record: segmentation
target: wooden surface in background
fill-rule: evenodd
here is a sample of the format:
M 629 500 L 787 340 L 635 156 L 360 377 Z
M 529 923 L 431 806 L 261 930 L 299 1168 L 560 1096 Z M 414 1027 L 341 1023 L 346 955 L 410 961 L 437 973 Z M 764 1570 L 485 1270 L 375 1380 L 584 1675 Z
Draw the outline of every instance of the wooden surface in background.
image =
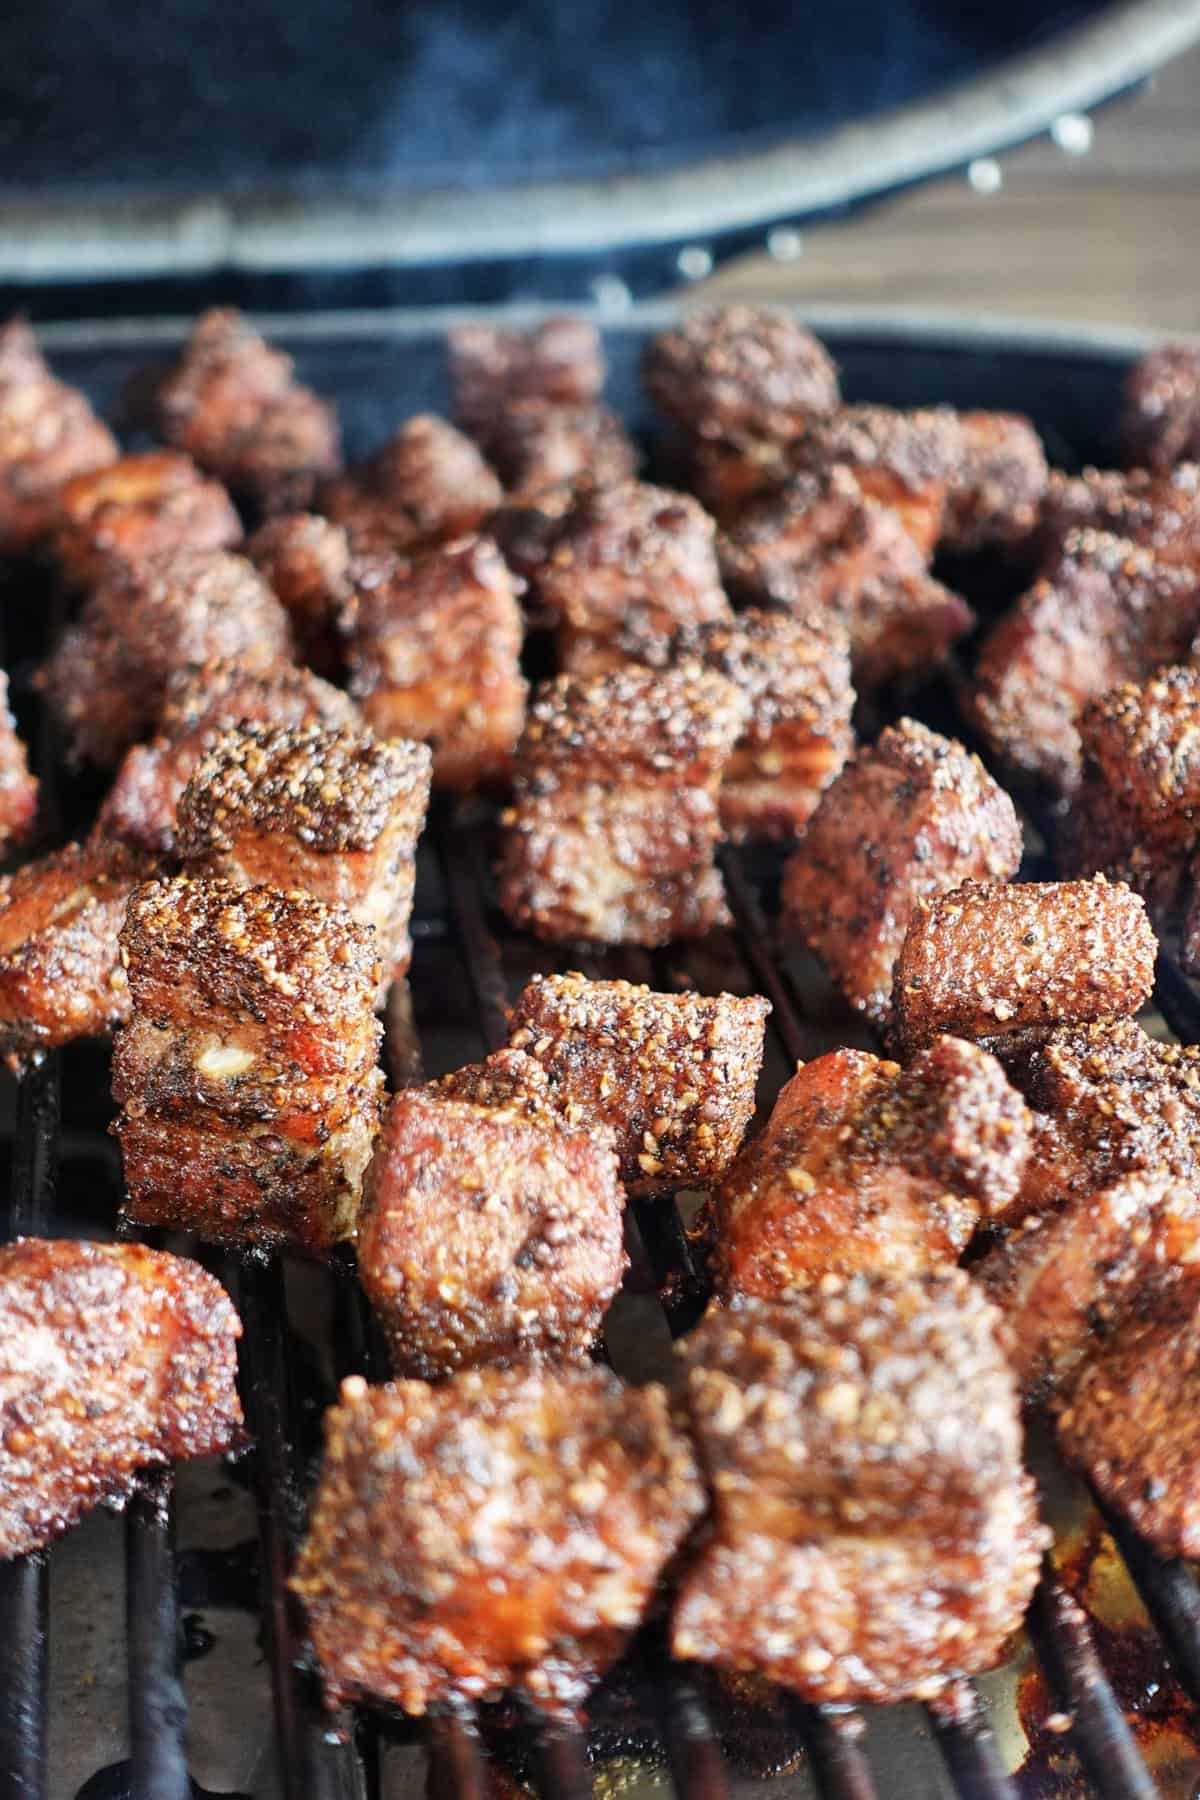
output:
M 1093 148 L 1084 156 L 1069 156 L 1048 138 L 997 156 L 1004 184 L 993 194 L 976 193 L 960 173 L 866 208 L 847 220 L 808 228 L 798 258 L 783 263 L 766 256 L 745 257 L 689 291 L 715 297 L 766 297 L 797 304 L 865 304 L 945 309 L 969 316 L 999 313 L 1068 321 L 1083 320 L 1200 333 L 1200 49 L 1167 66 L 1150 85 L 1094 113 Z

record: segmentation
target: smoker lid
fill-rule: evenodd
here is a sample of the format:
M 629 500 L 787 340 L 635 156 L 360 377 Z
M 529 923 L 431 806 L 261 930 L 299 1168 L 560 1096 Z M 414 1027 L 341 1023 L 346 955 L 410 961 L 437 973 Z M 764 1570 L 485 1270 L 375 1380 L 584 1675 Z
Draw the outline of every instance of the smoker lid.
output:
M 0 281 L 84 279 L 118 268 L 127 274 L 463 264 L 556 255 L 599 267 L 610 249 L 694 241 L 701 257 L 720 254 L 723 237 L 826 211 L 1014 142 L 1134 81 L 1200 37 L 1200 0 L 1008 0 L 996 7 L 955 0 L 846 0 L 842 6 L 786 6 L 779 0 L 658 0 L 642 8 L 610 0 L 444 0 L 440 5 L 350 0 L 336 7 L 259 0 L 226 13 L 200 0 L 134 0 L 114 10 L 86 0 L 16 0 L 0 15 Z

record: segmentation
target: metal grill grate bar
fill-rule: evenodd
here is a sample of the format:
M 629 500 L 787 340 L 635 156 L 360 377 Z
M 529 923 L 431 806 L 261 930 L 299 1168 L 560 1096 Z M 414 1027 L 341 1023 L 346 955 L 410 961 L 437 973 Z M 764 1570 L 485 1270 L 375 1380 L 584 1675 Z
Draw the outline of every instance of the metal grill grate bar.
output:
M 182 1682 L 174 1536 L 174 1477 L 168 1470 L 148 1480 L 128 1509 L 126 1525 L 126 1619 L 130 1737 L 130 1800 L 192 1800 L 185 1745 L 187 1705 Z

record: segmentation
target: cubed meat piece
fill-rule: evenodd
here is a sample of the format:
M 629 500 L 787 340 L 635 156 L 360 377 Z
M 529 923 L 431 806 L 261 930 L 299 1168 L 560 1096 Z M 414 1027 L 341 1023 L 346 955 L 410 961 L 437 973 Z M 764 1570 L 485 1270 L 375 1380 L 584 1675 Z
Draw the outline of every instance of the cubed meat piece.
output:
M 477 529 L 504 498 L 500 482 L 472 440 L 435 415 L 417 415 L 405 422 L 379 451 L 338 480 L 325 484 L 319 495 L 319 508 L 347 530 L 353 549 L 362 552 L 410 551 L 448 541 Z
M 434 752 L 434 784 L 462 791 L 508 780 L 513 750 L 522 727 L 527 689 L 519 667 L 523 630 L 516 585 L 492 541 L 479 537 L 460 540 L 410 559 L 380 558 L 358 567 L 352 598 L 341 615 L 351 688 L 369 725 L 380 735 L 428 741 Z
M 22 318 L 9 319 L 0 329 L 0 553 L 17 554 L 30 550 L 45 537 L 55 516 L 58 490 L 72 478 L 114 462 L 120 451 L 110 431 L 95 415 L 85 395 L 57 380 L 43 359 L 31 329 Z
M 892 1024 L 901 1049 L 906 1055 L 944 1032 L 976 1041 L 1067 1023 L 1086 1023 L 1134 1015 L 1148 1000 L 1153 988 L 1157 942 L 1140 898 L 1124 884 L 1097 880 L 1065 883 L 982 884 L 971 881 L 916 903 L 895 969 Z
M 531 400 L 510 405 L 481 436 L 484 450 L 503 483 L 510 504 L 526 506 L 545 493 L 560 488 L 603 487 L 625 483 L 635 476 L 638 461 L 637 450 L 617 415 L 603 405 L 562 406 Z
M 155 728 L 166 702 L 173 677 L 216 659 L 237 659 L 247 670 L 264 670 L 290 657 L 293 639 L 285 611 L 255 569 L 241 557 L 213 551 L 182 550 L 110 574 L 89 597 L 76 621 L 67 627 L 42 672 L 43 690 L 68 734 L 71 757 L 112 767 L 132 744 Z
M 769 1004 L 764 998 L 729 995 L 663 994 L 623 981 L 590 981 L 578 974 L 534 976 L 519 997 L 511 1017 L 510 1047 L 534 1058 L 546 1072 L 552 1103 L 570 1125 L 615 1132 L 622 1181 L 630 1193 L 711 1185 L 720 1179 L 738 1151 L 753 1114 Z
M 836 620 L 820 613 L 800 615 L 751 609 L 738 614 L 732 622 L 692 626 L 664 636 L 642 612 L 629 617 L 612 643 L 621 660 L 661 669 L 696 662 L 731 679 L 749 702 L 745 727 L 726 764 L 720 790 L 720 817 L 727 833 L 738 841 L 750 837 L 784 838 L 799 831 L 811 815 L 824 789 L 838 775 L 854 745 L 848 636 Z
M 895 513 L 867 498 L 852 472 L 836 465 L 816 472 L 801 473 L 747 506 L 719 541 L 721 571 L 731 592 L 744 601 L 799 611 L 826 610 L 849 632 L 855 684 L 867 690 L 900 678 L 929 674 L 974 621 L 967 603 L 929 575 L 925 553 L 918 548 Z
M 940 535 L 948 491 L 966 462 L 966 447 L 958 415 L 948 406 L 907 411 L 876 405 L 847 406 L 814 424 L 794 450 L 796 467 L 822 470 L 839 465 L 852 471 L 865 497 L 895 513 L 924 556 L 930 556 Z
M 628 1389 L 607 1369 L 570 1367 L 556 1370 L 471 1370 L 435 1388 L 414 1380 L 369 1389 L 359 1377 L 343 1382 L 340 1404 L 327 1413 L 324 1462 L 293 1586 L 304 1602 L 328 1700 L 375 1696 L 417 1715 L 438 1704 L 521 1693 L 543 1711 L 570 1716 L 638 1627 L 654 1600 L 659 1580 L 704 1509 L 703 1487 L 687 1439 L 672 1425 L 666 1391 L 654 1384 Z
M 306 892 L 327 903 L 346 907 L 356 921 L 373 929 L 383 972 L 383 991 L 408 970 L 412 951 L 409 929 L 415 883 L 415 850 L 424 822 L 430 790 L 431 756 L 427 746 L 398 740 L 379 741 L 365 731 L 279 728 L 247 725 L 221 735 L 199 765 L 178 802 L 178 853 L 194 873 L 221 877 L 241 887 L 267 886 Z
M 1152 351 L 1135 363 L 1126 377 L 1120 431 L 1123 460 L 1133 469 L 1166 470 L 1183 461 L 1200 459 L 1200 351 L 1178 344 Z
M 941 1037 L 902 1071 L 897 1064 L 854 1050 L 837 1050 L 803 1066 L 781 1091 L 765 1130 L 743 1149 L 717 1189 L 714 1207 L 719 1284 L 723 1298 L 784 1299 L 812 1288 L 824 1290 L 856 1273 L 890 1274 L 897 1279 L 952 1264 L 966 1247 L 980 1218 L 1006 1209 L 1019 1191 L 1030 1149 L 1029 1112 L 994 1058 L 976 1046 Z
M 560 313 L 525 331 L 474 323 L 453 328 L 446 336 L 454 415 L 473 434 L 484 435 L 515 406 L 530 403 L 559 408 L 583 408 L 596 403 L 605 382 L 605 361 L 600 334 L 595 325 L 580 317 Z
M 570 1129 L 551 1116 L 531 1117 L 522 1103 L 473 1105 L 438 1090 L 401 1092 L 392 1100 L 366 1181 L 358 1242 L 358 1266 L 364 1288 L 387 1336 L 395 1371 L 434 1380 L 465 1367 L 574 1358 L 589 1352 L 626 1266 L 616 1154 L 583 1129 Z
M 813 420 L 832 414 L 840 402 L 836 367 L 822 345 L 793 315 L 781 309 L 737 305 L 693 315 L 652 339 L 642 360 L 642 381 L 655 407 L 694 438 L 744 447 L 753 443 L 787 444 L 803 436 Z
M 178 363 L 158 386 L 157 407 L 163 433 L 169 443 L 193 457 L 198 466 L 217 476 L 236 496 L 266 513 L 288 511 L 311 504 L 317 483 L 341 468 L 340 438 L 335 409 L 295 381 L 293 360 L 260 336 L 237 310 L 212 308 L 199 317 Z
M 237 545 L 242 539 L 242 525 L 224 486 L 203 476 L 189 457 L 177 451 L 161 450 L 126 456 L 74 477 L 59 488 L 53 526 L 53 552 L 69 582 L 87 591 L 113 572 L 134 568 L 149 558 L 179 551 L 218 551 Z
M 286 513 L 268 521 L 247 543 L 246 553 L 281 602 L 288 614 L 300 659 L 321 674 L 334 677 L 341 668 L 341 648 L 336 621 L 351 592 L 349 536 L 342 527 L 313 513 Z
M 258 1251 L 286 1243 L 318 1254 L 354 1233 L 364 1175 L 378 1129 L 382 1084 L 377 1058 L 381 1032 L 372 1009 L 381 974 L 373 931 L 307 895 L 181 878 L 142 886 L 131 899 L 120 942 L 131 995 L 131 1015 L 113 1050 L 113 1096 L 120 1109 L 114 1128 L 124 1158 L 129 1217 L 141 1224 L 194 1231 L 207 1241 Z
M 500 868 L 501 903 L 514 923 L 550 940 L 663 945 L 673 938 L 699 937 L 727 917 L 714 854 L 721 835 L 717 796 L 721 771 L 745 720 L 746 700 L 724 676 L 692 667 L 660 673 L 628 666 L 606 677 L 562 677 L 540 690 L 516 752 L 516 804 L 504 814 L 505 831 Z
M 526 1051 L 504 1048 L 491 1054 L 481 1063 L 469 1065 L 446 1074 L 432 1084 L 431 1091 L 443 1098 L 465 1101 L 477 1106 L 515 1110 L 532 1119 L 559 1119 L 549 1079 L 541 1063 Z M 588 1130 L 595 1133 L 597 1129 L 589 1122 Z
M 686 622 L 728 621 L 732 614 L 721 585 L 715 550 L 715 524 L 692 497 L 642 483 L 628 482 L 612 488 L 582 491 L 556 534 L 550 554 L 535 576 L 536 598 L 571 638 L 582 634 L 600 642 L 613 636 L 631 609 L 640 609 L 664 631 Z
M 1032 1595 L 1048 1534 L 1037 1522 L 1034 1487 L 1024 1468 L 1016 1386 L 997 1342 L 998 1315 L 961 1271 L 899 1282 L 858 1277 L 837 1293 L 809 1292 L 785 1304 L 749 1301 L 736 1311 L 714 1310 L 682 1344 L 688 1413 L 713 1500 L 713 1529 L 682 1578 L 670 1628 L 674 1655 L 776 1680 L 815 1702 L 881 1702 L 932 1698 L 957 1677 L 995 1665 Z
M 1161 1172 L 1127 1175 L 1097 1192 L 1073 1195 L 1059 1211 L 1030 1217 L 971 1271 L 1004 1315 L 1004 1344 L 1026 1398 L 1040 1399 L 1067 1389 L 1085 1359 L 1117 1331 L 1145 1301 L 1181 1279 L 1193 1280 L 1200 1271 L 1200 1198 L 1194 1188 Z
M 825 792 L 784 874 L 782 894 L 785 929 L 806 941 L 850 1003 L 880 1027 L 888 1023 L 894 970 L 916 902 L 974 878 L 1001 882 L 1016 873 L 1022 850 L 1021 830 L 1011 800 L 993 781 L 975 755 L 910 719 L 884 730 L 874 747 L 861 750 Z
M 1040 539 L 1049 560 L 1073 531 L 1088 530 L 1120 536 L 1154 552 L 1160 560 L 1200 570 L 1200 463 L 1190 462 L 1162 471 L 1114 471 L 1086 468 L 1079 477 L 1052 471 L 1043 501 Z
M 31 773 L 25 746 L 17 734 L 17 726 L 8 703 L 9 685 L 7 673 L 0 669 L 0 852 L 24 841 L 31 833 L 36 821 L 38 801 L 38 782 Z
M 1070 794 L 1078 784 L 1082 764 L 1078 717 L 1085 704 L 1123 681 L 1143 681 L 1162 665 L 1187 659 L 1200 627 L 1200 574 L 1124 539 L 1087 530 L 1068 536 L 1056 560 L 987 636 L 976 667 L 971 707 L 990 744 L 1012 768 Z
M 136 845 L 166 855 L 175 851 L 178 801 L 192 774 L 223 732 L 248 722 L 287 729 L 313 726 L 333 730 L 360 726 L 362 717 L 351 698 L 307 669 L 283 661 L 258 669 L 253 656 L 247 661 L 213 661 L 181 671 L 170 679 L 155 738 L 146 744 L 133 746 L 123 759 L 99 814 L 99 828 Z
M 150 860 L 132 850 L 93 838 L 84 844 L 71 844 L 0 879 L 0 1055 L 11 1070 L 18 1073 L 49 1050 L 76 1039 L 102 1036 L 128 1014 L 128 987 L 118 954 L 118 937 L 131 891 L 151 873 Z
M 1200 1554 L 1200 1406 L 1192 1403 L 1200 1399 L 1200 1295 L 1193 1279 L 1173 1285 L 1146 1317 L 1127 1324 L 1087 1362 L 1058 1420 L 1057 1439 L 1066 1459 L 1089 1476 L 1101 1496 L 1164 1556 L 1194 1558 Z
M 1031 421 L 1022 415 L 1002 412 L 971 411 L 958 414 L 964 456 L 950 477 L 940 541 L 946 548 L 959 552 L 973 552 L 992 547 L 1024 544 L 1036 531 L 1049 472 L 1043 445 Z
M 5 1426 L 0 1441 L 0 1558 L 12 1558 L 43 1546 L 100 1502 L 121 1503 L 134 1493 L 143 1467 L 225 1452 L 239 1445 L 242 1417 L 235 1384 L 239 1320 L 222 1285 L 195 1262 L 139 1245 L 20 1239 L 0 1248 L 0 1398 Z

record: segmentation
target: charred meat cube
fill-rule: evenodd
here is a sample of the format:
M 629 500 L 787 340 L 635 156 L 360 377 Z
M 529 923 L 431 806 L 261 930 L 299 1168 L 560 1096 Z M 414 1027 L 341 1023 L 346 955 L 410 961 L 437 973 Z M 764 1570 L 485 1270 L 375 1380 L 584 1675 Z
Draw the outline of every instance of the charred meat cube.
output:
M 1187 346 L 1165 346 L 1142 357 L 1126 376 L 1120 433 L 1123 460 L 1129 467 L 1162 471 L 1188 459 L 1200 459 L 1200 352 Z
M 536 1058 L 522 1050 L 506 1048 L 490 1054 L 483 1062 L 466 1066 L 442 1076 L 432 1086 L 431 1091 L 444 1098 L 464 1101 L 482 1107 L 515 1109 L 528 1118 L 559 1119 L 549 1079 L 542 1065 Z M 600 1130 L 589 1121 L 587 1128 L 595 1134 Z
M 1068 1461 L 1086 1472 L 1102 1497 L 1164 1556 L 1200 1556 L 1200 1415 L 1194 1402 L 1200 1392 L 1200 1310 L 1195 1279 L 1174 1284 L 1140 1317 L 1127 1323 L 1086 1363 L 1057 1421 L 1057 1439 Z
M 947 549 L 964 552 L 1024 543 L 1032 537 L 1039 523 L 1042 499 L 1049 476 L 1044 448 L 1030 420 L 1022 415 L 1000 412 L 972 411 L 958 414 L 964 454 L 950 478 L 940 540 Z
M 852 472 L 837 467 L 799 474 L 746 507 L 719 542 L 721 568 L 730 591 L 744 601 L 801 611 L 828 610 L 849 634 L 855 684 L 870 689 L 897 678 L 924 673 L 944 659 L 952 644 L 970 627 L 974 615 L 963 600 L 929 575 L 925 557 L 894 513 L 866 498 Z
M 133 568 L 150 558 L 178 551 L 219 551 L 239 544 L 243 527 L 226 491 L 219 483 L 203 477 L 189 457 L 177 451 L 159 450 L 128 456 L 72 478 L 58 491 L 52 547 L 65 576 L 85 591 L 116 571 Z
M 409 929 L 415 880 L 415 853 L 429 798 L 431 758 L 426 745 L 374 738 L 364 731 L 278 728 L 247 725 L 221 735 L 198 767 L 178 803 L 178 844 L 181 857 L 196 873 L 221 877 L 241 887 L 268 886 L 306 892 L 327 903 L 345 906 L 357 921 L 374 929 L 385 987 L 408 970 L 412 948 Z
M 1157 1297 L 1175 1282 L 1200 1273 L 1200 1198 L 1193 1187 L 1161 1172 L 1129 1174 L 1094 1193 L 1075 1194 L 1057 1211 L 1030 1217 L 1000 1245 L 990 1251 L 971 1271 L 1004 1315 L 1004 1340 L 1009 1360 L 1027 1397 L 1041 1398 L 1066 1388 L 1083 1363 L 1151 1296 Z
M 455 417 L 476 435 L 483 435 L 516 406 L 533 403 L 554 408 L 584 408 L 596 402 L 604 384 L 605 366 L 600 334 L 593 324 L 575 315 L 553 315 L 527 332 L 475 323 L 454 328 L 446 336 Z
M 651 340 L 643 359 L 641 378 L 654 405 L 693 438 L 743 447 L 755 444 L 787 444 L 803 436 L 812 421 L 832 413 L 840 402 L 836 367 L 818 340 L 787 311 L 737 305 L 694 315 Z
M 236 496 L 267 512 L 290 510 L 310 504 L 318 480 L 336 473 L 341 461 L 338 424 L 333 408 L 295 380 L 293 360 L 260 336 L 237 310 L 212 308 L 199 317 L 179 361 L 158 387 L 157 408 L 166 441 L 193 457 L 197 465 L 218 477 Z
M 794 450 L 795 466 L 820 470 L 840 466 L 850 470 L 866 498 L 895 513 L 924 556 L 931 555 L 941 531 L 947 495 L 965 462 L 965 444 L 957 413 L 947 407 L 903 411 L 876 405 L 847 406 L 814 424 Z
M 626 1267 L 622 1233 L 623 1202 L 614 1151 L 582 1129 L 570 1129 L 550 1116 L 532 1117 L 520 1105 L 472 1104 L 437 1090 L 401 1092 L 392 1100 L 366 1181 L 359 1228 L 358 1265 L 364 1288 L 387 1335 L 395 1371 L 434 1380 L 463 1367 L 529 1361 L 556 1361 L 588 1352 Z
M 71 844 L 0 878 L 0 1057 L 16 1073 L 47 1051 L 76 1039 L 101 1036 L 128 1014 L 128 987 L 118 954 L 118 937 L 131 891 L 150 874 L 150 861 L 136 852 L 94 838 L 83 844 Z
M 476 530 L 504 498 L 500 483 L 474 443 L 446 421 L 433 415 L 417 415 L 405 422 L 380 450 L 340 479 L 324 485 L 317 500 L 322 511 L 347 530 L 353 549 L 362 552 L 406 551 L 438 544 Z
M 824 794 L 785 872 L 782 893 L 785 928 L 805 940 L 852 1005 L 880 1026 L 888 1022 L 894 968 L 916 903 L 970 878 L 1003 881 L 1015 873 L 1021 857 L 1021 831 L 1011 800 L 964 747 L 907 718 L 884 731 L 874 746 L 860 751 Z
M 671 1422 L 667 1394 L 656 1384 L 627 1389 L 607 1369 L 572 1367 L 553 1370 L 470 1370 L 435 1388 L 414 1380 L 369 1389 L 359 1377 L 343 1382 L 340 1403 L 327 1414 L 324 1462 L 293 1586 L 304 1602 L 328 1700 L 375 1695 L 417 1715 L 441 1703 L 521 1692 L 544 1711 L 569 1716 L 637 1629 L 652 1604 L 660 1578 L 704 1509 L 703 1487 L 687 1439 Z
M 855 1273 L 890 1274 L 899 1279 L 955 1262 L 981 1218 L 1010 1206 L 1019 1190 L 1030 1148 L 1029 1112 L 993 1057 L 975 1046 L 944 1036 L 918 1055 L 907 1069 L 860 1051 L 837 1050 L 803 1066 L 781 1091 L 766 1129 L 743 1149 L 716 1191 L 714 1215 L 722 1296 L 782 1299 L 814 1287 L 824 1290 Z
M 0 1248 L 0 1392 L 3 1396 L 4 1429 L 0 1439 L 0 1558 L 22 1555 L 47 1543 L 100 1502 L 122 1502 L 135 1491 L 141 1468 L 228 1451 L 240 1442 L 242 1417 L 235 1384 L 239 1320 L 222 1285 L 195 1262 L 138 1245 L 19 1239 Z
M 756 996 L 663 994 L 623 981 L 590 981 L 578 974 L 533 976 L 511 1014 L 510 1047 L 535 1059 L 547 1075 L 551 1102 L 570 1125 L 615 1133 L 622 1181 L 632 1194 L 685 1186 L 704 1187 L 718 1180 L 736 1155 L 752 1116 L 769 1002 Z
M 1086 468 L 1079 477 L 1052 471 L 1043 501 L 1040 538 L 1050 560 L 1073 531 L 1094 531 L 1122 537 L 1154 552 L 1161 561 L 1179 563 L 1194 570 L 1200 567 L 1200 463 L 1191 462 L 1163 471 L 1114 471 Z
M 38 782 L 30 772 L 26 748 L 17 734 L 16 723 L 8 703 L 9 684 L 7 673 L 0 669 L 0 852 L 27 839 L 36 821 L 38 798 Z
M 154 739 L 127 751 L 99 814 L 99 827 L 144 848 L 168 855 L 175 850 L 178 800 L 196 768 L 224 731 L 248 723 L 287 728 L 314 726 L 335 730 L 362 724 L 358 708 L 348 696 L 313 673 L 288 662 L 275 662 L 259 668 L 253 655 L 245 661 L 211 661 L 172 675 Z
M 1018 601 L 987 638 L 977 663 L 971 705 L 976 718 L 994 749 L 1016 770 L 1071 793 L 1079 782 L 1081 757 L 1078 716 L 1085 704 L 1124 680 L 1142 681 L 1163 665 L 1188 657 L 1200 627 L 1200 573 L 1111 535 L 1088 531 L 1068 536 L 1056 561 Z
M 1141 900 L 1125 884 L 1097 880 L 1063 883 L 981 884 L 973 881 L 916 903 L 895 969 L 892 1025 L 905 1054 L 945 1032 L 976 1041 L 1068 1023 L 1085 1023 L 1133 1015 L 1148 1001 L 1153 987 L 1157 942 Z
M 638 453 L 617 415 L 603 405 L 562 406 L 524 400 L 509 407 L 481 434 L 483 448 L 504 485 L 510 505 L 526 505 L 555 488 L 605 487 L 624 483 L 635 477 Z
M 43 359 L 31 329 L 22 318 L 12 318 L 0 328 L 0 553 L 22 553 L 40 542 L 54 518 L 58 491 L 68 480 L 117 460 L 118 444 L 81 392 L 57 380 Z
M 351 556 L 348 535 L 342 527 L 314 513 L 287 513 L 267 521 L 246 544 L 246 553 L 284 606 L 290 620 L 300 660 L 325 676 L 337 675 L 341 665 L 341 650 L 336 621 L 351 592 Z
M 351 689 L 369 725 L 381 736 L 411 738 L 431 744 L 436 785 L 463 791 L 508 778 L 513 750 L 522 726 L 527 688 L 518 668 L 523 630 L 515 583 L 492 541 L 474 536 L 408 559 L 381 558 L 360 566 L 342 621 Z
M 813 1291 L 784 1304 L 749 1301 L 736 1311 L 714 1310 L 682 1344 L 688 1413 L 713 1501 L 713 1530 L 683 1577 L 671 1619 L 674 1654 L 768 1677 L 819 1703 L 931 1699 L 956 1677 L 993 1666 L 1031 1598 L 1048 1535 L 1037 1521 L 1033 1483 L 1024 1469 L 1016 1387 L 997 1342 L 998 1315 L 963 1273 L 952 1271 L 902 1282 L 858 1277 L 834 1295 Z
M 67 732 L 73 758 L 112 767 L 130 745 L 153 730 L 165 705 L 172 677 L 216 659 L 237 659 L 248 669 L 262 670 L 290 657 L 292 638 L 286 612 L 254 568 L 241 557 L 213 551 L 182 550 L 112 573 L 90 595 L 77 620 L 66 628 L 42 673 L 43 690 Z
M 364 1175 L 378 1127 L 382 1080 L 376 1062 L 381 1032 L 372 1010 L 380 976 L 373 931 L 307 895 L 182 878 L 144 885 L 131 899 L 120 943 L 132 1000 L 130 1021 L 116 1040 L 112 1092 L 121 1111 L 113 1127 L 124 1156 L 129 1217 L 141 1224 L 192 1230 L 208 1241 L 257 1250 L 285 1243 L 318 1253 L 354 1233 Z
M 725 677 L 693 667 L 661 673 L 630 667 L 604 677 L 561 677 L 543 688 L 533 704 L 516 756 L 516 803 L 503 817 L 505 829 L 500 868 L 501 902 L 512 922 L 550 940 L 664 945 L 674 937 L 698 937 L 727 916 L 714 854 L 721 834 L 717 797 L 721 771 L 745 720 L 745 699 Z

